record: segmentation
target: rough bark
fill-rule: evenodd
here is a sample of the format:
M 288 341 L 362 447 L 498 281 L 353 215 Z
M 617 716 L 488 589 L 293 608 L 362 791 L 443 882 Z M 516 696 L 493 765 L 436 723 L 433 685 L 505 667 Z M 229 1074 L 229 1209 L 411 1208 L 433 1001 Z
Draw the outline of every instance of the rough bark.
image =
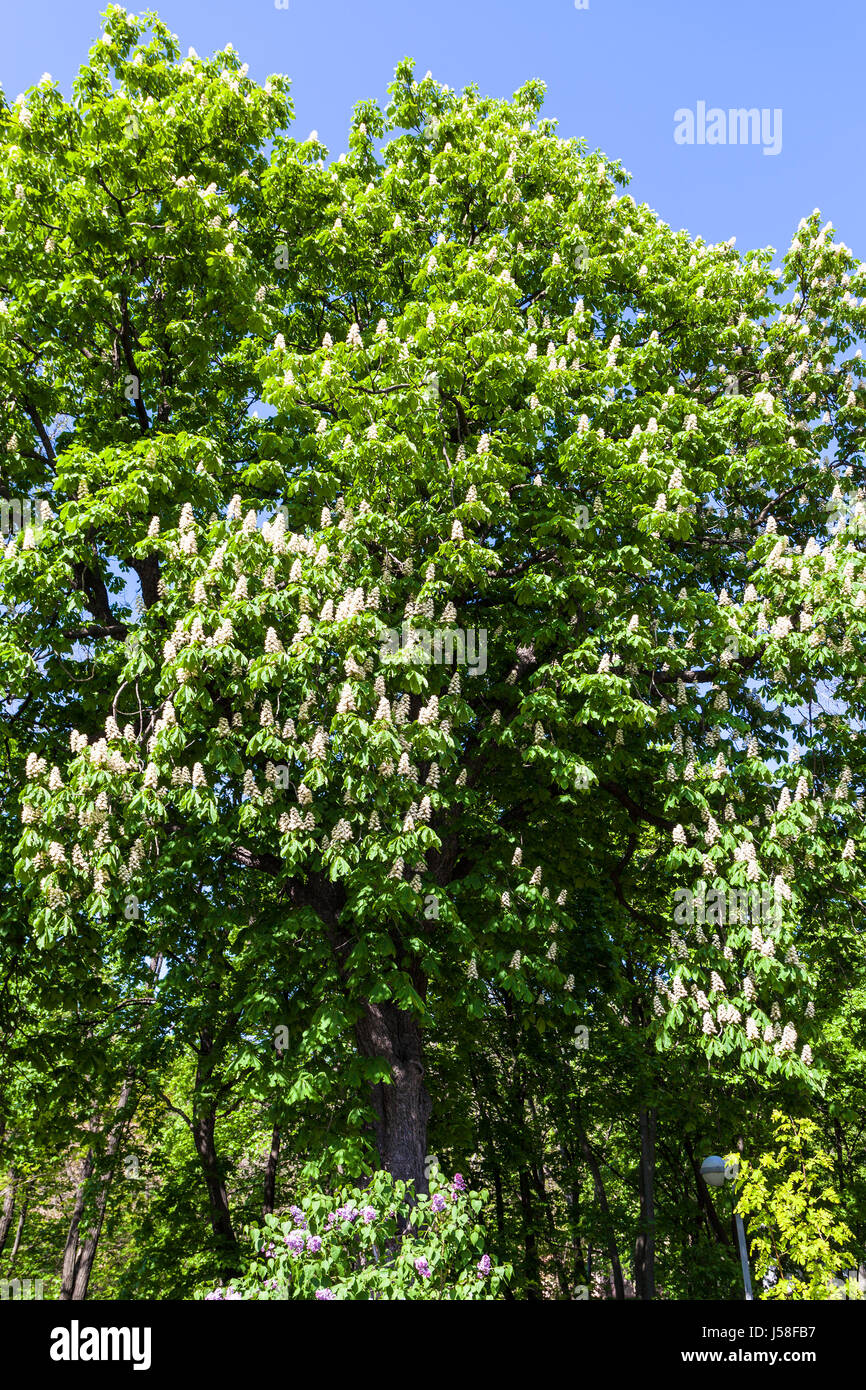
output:
M 220 1246 L 225 1265 L 223 1272 L 225 1277 L 230 1277 L 237 1272 L 238 1245 L 232 1223 L 227 1188 L 221 1164 L 218 1157 L 215 1140 L 216 1111 L 210 1109 L 195 1119 L 191 1128 L 195 1148 L 201 1164 L 207 1190 L 211 1228 Z
M 216 1073 L 220 1052 L 220 1038 L 224 1037 L 232 1018 L 225 1022 L 217 1039 L 208 1026 L 201 1030 L 194 1088 L 193 1114 L 188 1123 L 205 1182 L 210 1223 L 220 1254 L 223 1278 L 231 1278 L 240 1271 L 240 1252 L 232 1221 L 224 1168 L 217 1151 L 216 1140 L 216 1120 L 220 1090 Z
M 118 1149 L 128 1120 L 132 1085 L 132 1078 L 127 1078 L 122 1089 L 111 1127 L 105 1139 L 104 1151 L 98 1163 L 93 1148 L 89 1150 L 84 1162 L 76 1197 L 72 1220 L 64 1254 L 60 1301 L 83 1301 L 86 1297 L 100 1237 Z M 92 1196 L 92 1218 L 84 1239 L 80 1241 L 80 1228 L 94 1171 L 97 1175 Z
M 430 1191 L 426 1172 L 427 1128 L 432 1106 L 424 1081 L 425 1072 L 420 1029 L 416 1015 L 390 1002 L 375 1003 L 367 998 L 361 1002 L 362 1013 L 353 1028 L 361 1056 L 385 1061 L 391 1081 L 375 1083 L 371 1089 L 371 1103 L 374 1116 L 373 1135 L 381 1166 L 397 1178 L 414 1184 L 415 1193 L 426 1194 Z M 341 888 L 318 879 L 308 890 L 293 892 L 293 901 L 300 905 L 305 899 L 312 905 L 325 926 L 339 976 L 349 995 L 351 991 L 347 963 L 352 947 L 352 936 L 341 923 L 340 916 L 346 895 Z M 411 969 L 413 987 L 422 999 L 426 994 L 426 980 L 418 967 Z
M 0 1253 L 2 1253 L 13 1220 L 16 1186 L 16 1176 L 14 1167 L 9 1170 L 8 1183 L 4 1196 L 2 1214 L 0 1214 Z
M 83 1301 L 86 1296 L 101 1233 L 110 1187 L 114 1173 L 114 1162 L 126 1119 L 124 1115 L 115 1122 L 107 1141 L 104 1163 L 98 1177 L 95 1196 L 93 1220 L 78 1253 L 73 1287 L 71 1297 L 73 1301 Z M 127 1086 L 121 1098 L 119 1111 L 123 1111 L 129 1098 L 129 1087 Z
M 9 1267 L 10 1273 L 15 1262 L 20 1246 L 26 1219 L 28 1204 L 28 1198 L 25 1191 L 22 1203 L 13 1244 L 10 1256 Z
M 60 1301 L 71 1301 L 75 1280 L 78 1251 L 78 1235 L 85 1204 L 87 1184 L 92 1174 L 94 1161 L 92 1148 L 87 1153 L 82 1163 L 81 1171 L 77 1187 L 71 1220 L 64 1250 L 61 1274 L 61 1290 L 59 1296 Z
M 415 1015 L 388 1002 L 379 1004 L 365 1001 L 363 1014 L 355 1026 L 356 1041 L 363 1057 L 385 1059 L 391 1078 L 390 1084 L 376 1083 L 372 1089 L 375 1139 L 381 1165 L 396 1178 L 414 1182 L 416 1192 L 426 1194 L 429 1189 L 425 1166 L 427 1147 L 427 1127 L 432 1107 L 425 1085 L 420 1028 Z

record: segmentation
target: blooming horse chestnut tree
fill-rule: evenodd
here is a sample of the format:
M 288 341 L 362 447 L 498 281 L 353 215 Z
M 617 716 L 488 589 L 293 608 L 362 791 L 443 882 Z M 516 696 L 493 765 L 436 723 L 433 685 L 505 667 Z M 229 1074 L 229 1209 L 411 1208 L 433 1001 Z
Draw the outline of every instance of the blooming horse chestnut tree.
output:
M 16 524 L 54 510 L 53 532 L 25 525 L 2 558 L 4 872 L 10 872 L 21 825 L 36 825 L 44 812 L 38 793 L 17 811 L 15 832 L 5 814 L 18 798 L 28 756 L 62 764 L 73 729 L 95 738 L 123 685 L 123 668 L 148 670 L 154 655 L 137 646 L 136 624 L 123 583 L 134 579 L 144 606 L 159 596 L 158 556 L 136 554 L 137 523 L 185 492 L 183 480 L 219 449 L 233 460 L 252 456 L 256 424 L 247 411 L 259 382 L 254 367 L 268 323 L 267 287 L 240 248 L 239 233 L 254 240 L 260 206 L 261 146 L 286 124 L 290 111 L 283 80 L 253 85 L 231 48 L 210 60 L 180 59 L 177 41 L 155 18 L 149 42 L 142 23 L 114 7 L 66 103 L 48 74 L 12 105 L 0 98 L 3 167 L 0 218 L 0 510 L 4 541 Z M 235 928 L 225 898 L 184 910 L 198 889 L 192 865 L 163 905 L 176 903 L 180 919 L 165 930 L 157 914 L 140 911 L 127 893 L 109 912 L 73 898 L 74 916 L 56 918 L 57 893 L 41 925 L 22 893 L 5 893 L 1 903 L 5 1034 L 0 1132 L 31 1149 L 35 1130 L 17 1096 L 34 1078 L 65 1107 L 64 1128 L 52 1131 L 55 1151 L 67 1142 L 65 1125 L 79 1121 L 89 1147 L 94 1107 L 122 1093 L 129 1061 L 140 1081 L 159 1083 L 163 1069 L 153 1041 L 173 1035 L 197 1047 L 205 1089 L 215 1041 L 226 1033 L 225 981 L 243 979 L 225 966 L 225 934 Z M 88 835 L 93 852 L 89 886 L 101 901 L 110 870 L 103 853 L 113 845 L 118 806 L 96 787 L 65 803 L 66 822 L 54 816 L 46 863 L 81 865 Z M 191 1116 L 197 1144 L 215 1190 L 214 1225 L 227 1225 L 212 1161 L 213 1101 L 204 1100 Z M 152 964 L 170 958 L 183 966 L 164 978 L 153 1009 Z M 22 886 L 42 869 L 38 848 L 23 848 Z M 115 1022 L 123 1055 L 101 1046 Z M 135 676 L 125 697 L 139 718 Z M 131 870 L 143 848 L 136 847 L 123 870 Z M 39 575 L 26 569 L 38 555 Z M 106 1096 L 96 1096 L 95 1071 Z M 47 1114 L 44 1094 L 35 1109 Z
M 269 157 L 213 171 L 207 190 L 167 172 L 169 158 L 202 159 L 193 142 L 165 153 L 154 229 L 159 295 L 137 263 L 126 270 L 154 322 L 133 332 L 119 287 L 94 285 L 120 312 L 113 368 L 68 370 L 69 399 L 27 365 L 74 352 L 79 305 L 62 301 L 47 326 L 16 279 L 2 321 L 11 468 L 53 515 L 9 544 L 2 567 L 10 697 L 19 702 L 58 682 L 34 721 L 17 864 L 46 950 L 95 921 L 114 933 L 130 892 L 165 936 L 199 913 L 235 912 L 225 963 L 258 961 L 242 1003 L 221 1022 L 272 1068 L 271 1031 L 290 1008 L 294 1101 L 323 1106 L 345 1084 L 367 1099 L 379 1164 L 424 1191 L 427 1118 L 449 1097 L 428 1094 L 424 1044 L 445 1017 L 481 1018 L 491 986 L 511 993 L 528 1022 L 580 1015 L 568 951 L 581 932 L 581 890 L 602 886 L 614 950 L 621 923 L 639 922 L 656 959 L 653 1013 L 639 1021 L 654 1047 L 689 1039 L 720 1067 L 810 1079 L 810 964 L 796 945 L 803 913 L 824 910 L 828 926 L 861 893 L 863 640 L 866 572 L 860 531 L 838 504 L 862 481 L 862 398 L 856 374 L 866 275 L 814 212 L 774 271 L 771 254 L 690 240 L 627 195 L 628 174 L 541 118 L 542 84 L 531 81 L 508 102 L 450 90 L 399 66 L 386 112 L 367 101 L 356 107 L 347 154 L 331 164 L 320 144 L 278 139 Z M 164 141 L 179 141 L 187 111 L 207 131 L 218 99 L 237 104 L 240 123 L 277 101 L 239 74 L 235 54 L 178 64 L 171 44 L 137 62 L 138 25 L 112 12 L 108 50 L 128 85 L 159 72 L 162 106 L 124 97 Z M 57 647 L 84 642 L 95 674 L 73 727 Z M 676 889 L 740 904 L 687 929 L 673 916 Z M 53 100 L 42 93 L 20 144 L 22 168 Z M 204 292 L 189 277 L 184 238 L 202 238 Z M 61 450 L 50 445 L 43 421 L 72 416 Z M 180 284 L 191 299 L 193 325 L 164 303 Z M 171 965 L 160 991 L 182 967 L 178 940 L 160 941 Z M 811 709 L 830 690 L 841 714 L 819 722 Z M 122 580 L 137 574 L 141 601 L 133 613 Z M 105 238 L 118 219 L 106 175 Z M 366 1131 L 350 1106 L 342 1136 Z M 270 409 L 264 420 L 246 413 L 256 396 Z M 774 912 L 750 915 L 751 891 Z

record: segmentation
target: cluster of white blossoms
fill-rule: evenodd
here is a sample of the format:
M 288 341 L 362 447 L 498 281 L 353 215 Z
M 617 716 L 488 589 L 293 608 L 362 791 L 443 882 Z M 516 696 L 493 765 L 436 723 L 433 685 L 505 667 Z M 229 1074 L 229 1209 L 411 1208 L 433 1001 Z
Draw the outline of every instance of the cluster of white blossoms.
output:
M 331 843 L 336 844 L 347 843 L 353 840 L 353 831 L 351 826 L 346 819 L 340 818 L 336 824 L 331 836 Z

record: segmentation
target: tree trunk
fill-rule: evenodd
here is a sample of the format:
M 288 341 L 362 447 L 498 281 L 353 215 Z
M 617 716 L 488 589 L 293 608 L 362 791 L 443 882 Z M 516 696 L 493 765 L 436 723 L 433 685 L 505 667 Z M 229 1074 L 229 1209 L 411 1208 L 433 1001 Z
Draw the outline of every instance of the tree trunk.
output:
M 0 1217 L 0 1253 L 2 1253 L 13 1219 L 16 1185 L 15 1170 L 13 1166 L 8 1173 L 8 1186 L 5 1192 L 2 1213 Z
M 583 1252 L 581 1235 L 578 1227 L 579 1215 L 580 1189 L 575 1186 L 571 1193 L 570 1212 L 572 1259 L 572 1298 L 577 1288 L 588 1289 L 590 1276 L 587 1261 Z
M 580 1228 L 580 1184 L 577 1177 L 577 1164 L 565 1143 L 560 1140 L 559 1149 L 564 1177 L 571 1184 L 565 1198 L 567 1209 L 570 1243 L 572 1256 L 571 1265 L 571 1285 L 570 1296 L 573 1300 L 576 1287 L 589 1288 L 589 1272 L 583 1250 Z
M 9 1267 L 10 1273 L 18 1253 L 25 1224 L 28 1204 L 28 1199 L 26 1191 L 23 1198 L 14 1240 L 10 1256 Z
M 598 1162 L 590 1146 L 585 1132 L 579 1126 L 578 1133 L 580 1147 L 592 1175 L 597 1201 L 601 1210 L 612 1271 L 615 1296 L 617 1300 L 625 1300 L 625 1290 L 621 1263 L 617 1247 L 615 1233 L 605 1190 Z
M 541 1278 L 535 1226 L 535 1219 L 529 1173 L 525 1168 L 521 1168 L 518 1173 L 520 1201 L 523 1221 L 525 1253 L 526 1295 L 528 1300 L 538 1300 L 542 1298 Z
M 550 1175 L 545 1165 L 545 1148 L 543 1139 L 544 1125 L 540 1122 L 532 1096 L 532 1086 L 524 1080 L 524 1092 L 532 1126 L 531 1132 L 535 1137 L 532 1147 L 534 1152 L 530 1169 L 547 1231 L 547 1241 L 548 1263 L 552 1264 L 563 1299 L 569 1299 L 571 1292 L 568 1275 L 564 1262 L 559 1253 L 554 1212 L 549 1190 Z
M 532 1162 L 530 1172 L 538 1199 L 547 1236 L 546 1247 L 548 1267 L 552 1265 L 563 1300 L 570 1299 L 571 1290 L 567 1271 L 559 1250 L 554 1213 L 547 1185 L 548 1178 L 542 1159 L 540 1166 L 536 1161 Z
M 115 1166 L 114 1162 L 129 1115 L 128 1111 L 133 1081 L 129 1076 L 123 1086 L 112 1124 L 107 1136 L 103 1155 L 98 1165 L 98 1174 L 93 1202 L 93 1218 L 83 1242 L 79 1242 L 79 1231 L 87 1199 L 87 1190 L 97 1166 L 93 1148 L 89 1150 L 84 1162 L 64 1254 L 60 1301 L 83 1301 L 86 1297 L 100 1236 Z
M 654 1193 L 656 1120 L 656 1110 L 641 1106 L 639 1113 L 640 1143 L 640 1165 L 639 1172 L 641 1228 L 636 1239 L 635 1254 L 635 1290 L 637 1298 L 650 1301 L 655 1295 L 654 1267 L 655 1253 L 655 1226 Z
M 72 1297 L 75 1280 L 78 1249 L 78 1232 L 85 1205 L 86 1187 L 93 1170 L 93 1152 L 91 1148 L 83 1160 L 79 1182 L 77 1186 L 73 1211 L 62 1262 L 60 1301 L 69 1301 Z
M 363 1057 L 384 1059 L 388 1066 L 391 1078 L 390 1084 L 376 1083 L 372 1089 L 376 1144 L 381 1165 L 396 1178 L 414 1182 L 415 1193 L 427 1194 L 429 1188 L 425 1167 L 427 1147 L 427 1127 L 432 1107 L 425 1085 L 420 1028 L 415 1015 L 388 1002 L 377 1004 L 365 1001 L 363 1017 L 355 1024 L 356 1040 Z
M 100 1176 L 96 1204 L 96 1211 L 93 1224 L 82 1245 L 78 1257 L 71 1297 L 73 1301 L 82 1301 L 86 1299 L 89 1282 L 98 1246 L 112 1174 L 108 1172 Z
M 221 1054 L 210 1028 L 205 1026 L 201 1031 L 194 1087 L 193 1114 L 190 1128 L 195 1149 L 201 1165 L 207 1192 L 210 1223 L 222 1261 L 221 1275 L 228 1280 L 238 1274 L 240 1267 L 240 1251 L 233 1227 L 223 1166 L 218 1156 L 216 1146 L 217 1088 L 216 1066 Z
M 280 1130 L 276 1124 L 273 1129 L 271 1146 L 264 1177 L 263 1205 L 262 1212 L 263 1216 L 273 1213 L 275 1204 L 276 1186 L 280 1145 Z
M 192 1129 L 193 1141 L 202 1167 L 208 1196 L 210 1221 L 213 1233 L 220 1247 L 225 1267 L 222 1272 L 225 1277 L 231 1277 L 238 1272 L 238 1246 L 232 1223 L 227 1188 L 215 1144 L 216 1111 L 211 1109 L 195 1120 Z
M 133 1082 L 128 1078 L 123 1087 L 112 1126 L 107 1139 L 102 1169 L 99 1175 L 95 1203 L 94 1218 L 78 1256 L 72 1295 L 72 1300 L 81 1301 L 85 1300 L 101 1232 L 110 1188 L 115 1168 L 115 1159 L 129 1115 L 128 1108 Z

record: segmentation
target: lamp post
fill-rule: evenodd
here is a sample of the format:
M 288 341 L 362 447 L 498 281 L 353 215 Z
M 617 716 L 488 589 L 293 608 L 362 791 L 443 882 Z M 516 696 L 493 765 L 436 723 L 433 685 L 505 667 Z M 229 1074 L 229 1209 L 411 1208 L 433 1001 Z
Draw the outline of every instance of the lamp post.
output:
M 738 1164 L 726 1164 L 723 1158 L 717 1155 L 711 1155 L 702 1162 L 700 1172 L 709 1187 L 723 1187 L 726 1180 L 735 1181 L 738 1170 Z M 745 1300 L 752 1301 L 753 1297 L 744 1227 L 742 1219 L 735 1205 L 734 1218 L 742 1270 L 745 1295 Z

